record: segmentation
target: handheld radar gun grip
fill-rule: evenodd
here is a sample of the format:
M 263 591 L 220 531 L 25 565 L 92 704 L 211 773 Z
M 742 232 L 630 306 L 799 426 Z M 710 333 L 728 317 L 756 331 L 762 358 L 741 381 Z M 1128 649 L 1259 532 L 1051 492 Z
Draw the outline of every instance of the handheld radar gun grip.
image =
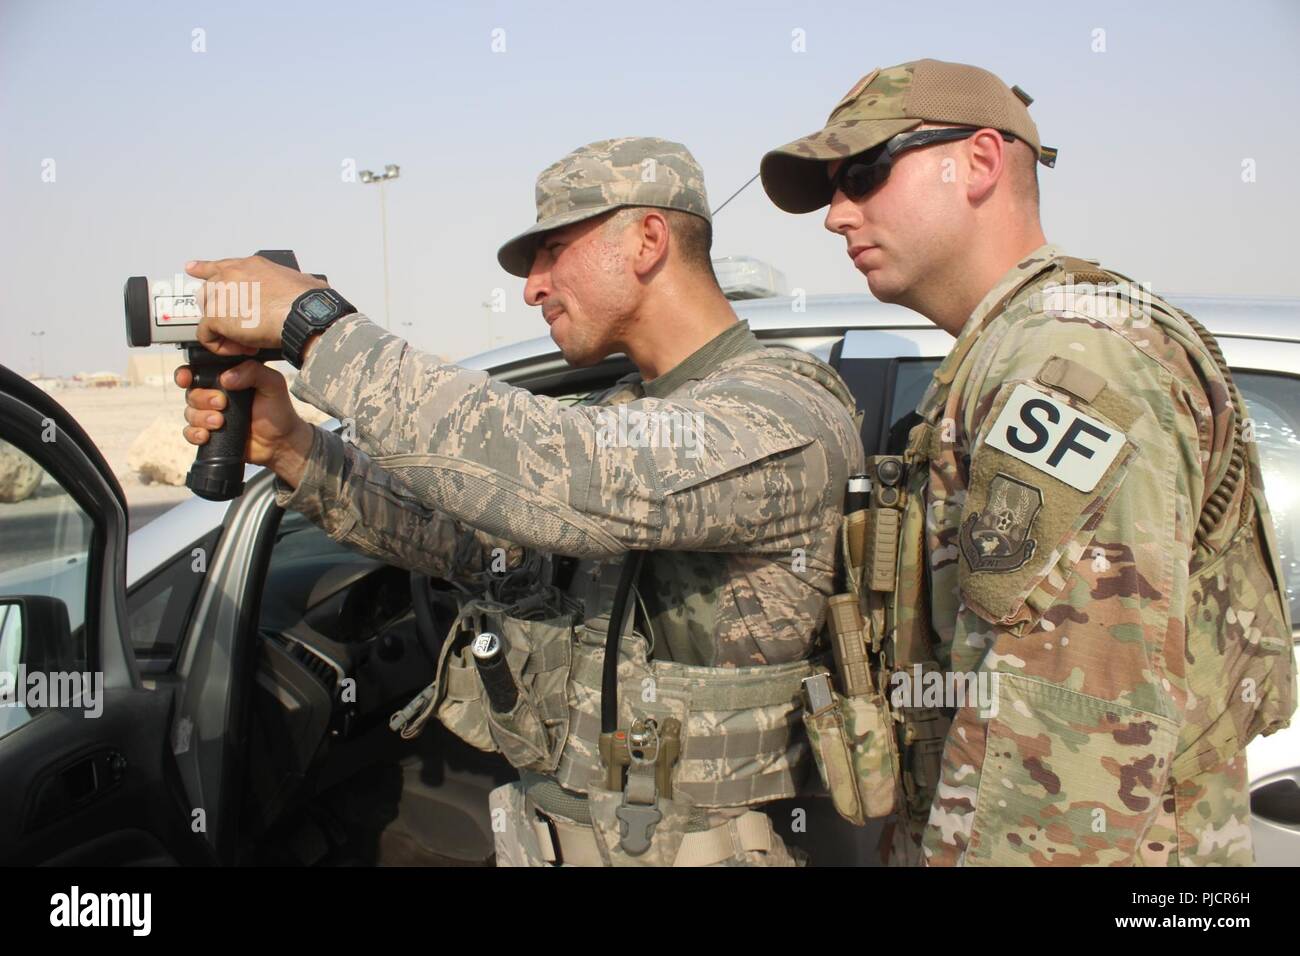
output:
M 253 356 L 219 356 L 198 345 L 187 347 L 187 360 L 192 372 L 194 387 L 219 390 L 226 396 L 223 427 L 209 430 L 209 441 L 198 448 L 195 460 L 187 475 L 186 484 L 199 497 L 214 501 L 231 500 L 240 496 L 244 489 L 244 455 L 251 421 L 254 392 L 251 388 L 229 392 L 220 384 L 220 375 L 250 358 L 260 361 L 276 360 L 281 357 L 277 350 L 264 350 Z M 300 272 L 295 254 L 290 250 L 261 250 L 254 254 Z
M 243 493 L 244 455 L 250 425 L 254 391 L 250 389 L 227 392 L 220 383 L 220 375 L 246 359 L 217 356 L 201 347 L 190 347 L 188 351 L 188 361 L 193 377 L 192 387 L 221 390 L 226 396 L 223 427 L 209 430 L 209 440 L 198 448 L 195 460 L 186 476 L 186 485 L 200 497 L 214 501 L 232 500 Z

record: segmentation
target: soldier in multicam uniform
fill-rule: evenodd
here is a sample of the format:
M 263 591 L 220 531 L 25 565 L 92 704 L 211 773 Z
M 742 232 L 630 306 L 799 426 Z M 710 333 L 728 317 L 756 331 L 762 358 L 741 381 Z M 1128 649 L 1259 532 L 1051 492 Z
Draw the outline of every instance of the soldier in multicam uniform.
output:
M 583 366 L 624 351 L 640 369 L 587 403 L 570 405 L 492 380 L 486 373 L 439 362 L 356 314 L 340 318 L 308 343 L 293 394 L 351 423 L 356 444 L 295 418 L 281 376 L 252 362 L 233 370 L 230 386 L 257 388 L 248 458 L 280 476 L 277 502 L 309 516 L 336 540 L 397 565 L 464 582 L 482 582 L 496 553 L 517 570 L 531 551 L 582 559 L 575 572 L 536 583 L 545 611 L 528 614 L 503 599 L 471 601 L 443 652 L 437 684 L 393 723 L 408 735 L 433 714 L 473 745 L 502 752 L 523 772 L 521 782 L 494 791 L 491 799 L 500 863 L 790 865 L 795 859 L 758 805 L 795 794 L 811 761 L 797 717 L 799 693 L 831 593 L 845 481 L 864 464 L 852 396 L 830 366 L 796 349 L 762 347 L 719 290 L 709 256 L 711 222 L 701 170 L 684 146 L 649 137 L 590 143 L 541 172 L 537 182 L 537 222 L 498 252 L 503 268 L 526 279 L 525 299 L 540 308 L 566 361 Z M 279 316 L 316 281 L 253 258 L 195 264 L 190 274 L 214 281 L 261 281 L 264 320 L 253 330 L 215 315 L 207 302 L 203 333 L 214 349 L 279 345 Z M 466 641 L 468 623 L 502 633 L 521 700 L 508 714 L 488 707 Z M 621 569 L 635 551 L 645 555 L 625 618 L 619 625 L 617 734 L 605 734 L 601 718 L 603 652 Z M 218 393 L 194 389 L 189 392 L 186 437 L 200 444 L 220 422 Z M 631 746 L 619 761 L 599 751 L 606 736 L 613 752 L 629 730 L 655 754 Z
M 1290 620 L 1246 411 L 1216 343 L 1193 319 L 1113 272 L 1046 243 L 1039 224 L 1036 161 L 1053 166 L 1056 151 L 1042 146 L 1024 92 L 975 67 L 925 60 L 873 71 L 849 90 L 820 131 L 767 153 L 760 167 L 765 188 L 778 207 L 797 214 L 829 205 L 825 227 L 845 238 L 850 256 L 878 299 L 911 307 L 957 338 L 923 398 L 908 442 L 896 588 L 888 597 L 888 666 L 997 675 L 996 707 L 954 706 L 919 719 L 914 707 L 898 712 L 904 749 L 902 853 L 928 865 L 1249 864 L 1252 858 L 1245 747 L 1252 738 L 1288 726 L 1296 694 Z

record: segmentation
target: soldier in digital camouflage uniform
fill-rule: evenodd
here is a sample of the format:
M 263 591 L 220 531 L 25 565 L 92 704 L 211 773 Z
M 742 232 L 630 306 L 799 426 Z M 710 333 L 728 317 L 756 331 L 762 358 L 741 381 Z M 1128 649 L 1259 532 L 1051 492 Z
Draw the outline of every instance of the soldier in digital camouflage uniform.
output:
M 898 714 L 914 752 L 913 774 L 901 782 L 913 843 L 901 840 L 903 854 L 932 865 L 1198 865 L 1252 863 L 1245 746 L 1254 736 L 1287 726 L 1296 699 L 1291 629 L 1257 458 L 1237 392 L 1215 343 L 1193 320 L 1110 271 L 1046 243 L 1038 222 L 1036 160 L 1053 165 L 1056 151 L 1042 146 L 1024 93 L 976 67 L 923 60 L 871 72 L 840 101 L 822 130 L 766 154 L 761 169 L 768 196 L 785 211 L 805 212 L 829 205 L 825 226 L 842 237 L 877 298 L 913 307 L 957 338 L 920 404 L 905 456 L 908 470 L 896 593 L 890 596 L 893 666 L 931 665 L 945 672 L 997 674 L 996 706 L 950 708 L 947 735 Z M 923 749 L 925 735 L 943 740 L 936 780 L 927 780 Z
M 539 306 L 567 360 L 585 365 L 622 350 L 642 367 L 587 403 L 570 406 L 421 353 L 358 314 L 338 320 L 311 344 L 293 394 L 351 424 L 356 444 L 316 427 L 304 441 L 305 466 L 280 485 L 278 504 L 302 512 L 340 542 L 394 564 L 442 578 L 470 579 L 502 547 L 516 565 L 522 548 L 583 559 L 568 588 L 587 605 L 573 646 L 556 650 L 573 670 L 557 709 L 542 702 L 551 744 L 539 756 L 483 722 L 480 686 L 449 668 L 439 689 L 439 718 L 476 746 L 523 754 L 524 781 L 493 793 L 492 806 L 510 822 L 497 843 L 502 863 L 789 865 L 794 859 L 757 805 L 794 795 L 810 762 L 798 719 L 798 692 L 830 595 L 846 477 L 863 467 L 852 396 L 832 368 L 798 349 L 763 347 L 721 294 L 708 259 L 709 212 L 701 169 L 683 145 L 652 138 L 623 138 L 584 145 L 537 177 L 537 223 L 501 248 L 498 259 L 508 272 L 528 279 L 525 300 Z M 608 584 L 632 549 L 649 552 L 635 590 L 636 630 L 624 632 L 619 701 L 622 727 L 642 713 L 682 720 L 682 751 L 650 852 L 620 853 L 615 812 L 620 795 L 600 789 L 598 656 L 610 615 Z M 648 370 L 639 342 L 670 331 L 681 360 Z M 624 441 L 614 408 L 623 404 L 627 415 L 668 424 L 658 438 Z M 188 413 L 192 426 L 202 426 L 211 393 L 193 390 Z M 238 279 L 241 260 L 204 276 Z M 201 427 L 186 432 L 192 442 L 207 439 Z M 242 331 L 232 322 L 223 330 L 238 342 Z

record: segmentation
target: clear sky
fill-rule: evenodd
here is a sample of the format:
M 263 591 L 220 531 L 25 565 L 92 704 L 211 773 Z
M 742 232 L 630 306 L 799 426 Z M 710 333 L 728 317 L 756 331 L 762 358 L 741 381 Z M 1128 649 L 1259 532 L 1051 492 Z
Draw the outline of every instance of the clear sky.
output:
M 345 162 L 372 169 L 400 163 L 401 178 L 387 187 L 393 324 L 417 346 L 454 357 L 545 333 L 539 313 L 522 303 L 522 282 L 498 269 L 495 249 L 534 219 L 533 184 L 537 171 L 577 145 L 614 135 L 656 135 L 685 142 L 702 163 L 714 206 L 754 175 L 763 151 L 813 130 L 858 77 L 873 68 L 927 56 L 980 64 L 1029 92 L 1044 143 L 1061 148 L 1059 167 L 1040 173 L 1047 237 L 1166 292 L 1300 296 L 1294 229 L 1299 218 L 1300 4 L 1296 0 L 1061 4 L 1046 2 L 761 2 L 475 3 L 455 4 L 148 0 L 0 0 L 0 362 L 22 373 L 36 370 L 39 330 L 47 373 L 126 369 L 120 287 L 129 274 L 171 277 L 187 259 L 245 255 L 264 247 L 293 247 L 306 270 L 326 273 L 344 296 L 376 319 L 384 315 L 378 186 L 343 181 Z M 867 291 L 837 238 L 821 229 L 821 214 L 794 217 L 778 212 L 755 182 L 717 218 L 714 255 L 755 254 L 785 271 L 790 286 L 817 292 Z M 507 310 L 494 316 L 484 305 L 499 287 Z M 1246 160 L 1253 160 L 1254 182 L 1242 181 Z

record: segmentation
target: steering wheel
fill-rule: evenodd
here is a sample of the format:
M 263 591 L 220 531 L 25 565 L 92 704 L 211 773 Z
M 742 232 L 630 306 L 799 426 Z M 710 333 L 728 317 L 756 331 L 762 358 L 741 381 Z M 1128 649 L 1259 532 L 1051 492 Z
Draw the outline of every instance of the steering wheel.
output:
M 411 602 L 416 621 L 417 635 L 422 648 L 435 668 L 449 629 L 458 612 L 458 606 L 453 593 L 438 579 L 418 571 L 411 571 L 410 576 Z

